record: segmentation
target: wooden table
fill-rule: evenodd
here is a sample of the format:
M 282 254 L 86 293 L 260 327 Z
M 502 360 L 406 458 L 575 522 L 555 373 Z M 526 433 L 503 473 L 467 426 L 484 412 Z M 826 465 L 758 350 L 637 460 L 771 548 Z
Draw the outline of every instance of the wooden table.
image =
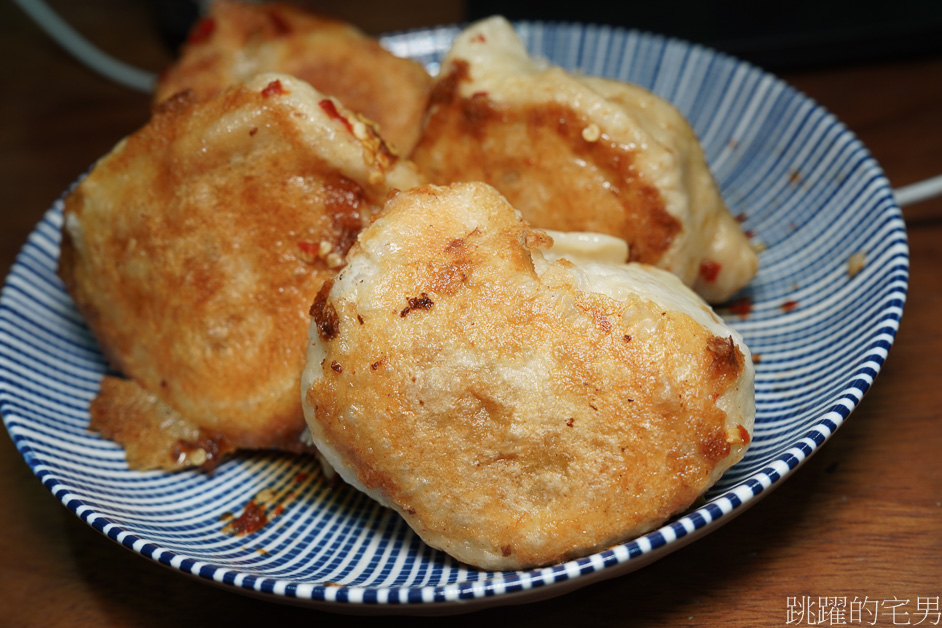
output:
M 489 610 L 448 619 L 454 625 L 484 625 L 496 619 L 552 625 L 785 625 L 789 598 L 847 597 L 879 602 L 879 617 L 864 616 L 858 624 L 893 625 L 892 600 L 908 601 L 897 609 L 896 622 L 936 626 L 942 586 L 942 342 L 942 197 L 905 208 L 911 247 L 911 289 L 901 330 L 881 376 L 859 408 L 824 448 L 763 501 L 711 535 L 639 571 L 540 603 Z M 194 581 L 134 555 L 95 532 L 59 504 L 32 474 L 3 432 L 0 445 L 0 624 L 14 626 L 239 626 L 262 621 L 269 625 L 324 625 L 347 622 L 349 618 L 252 599 Z M 11 3 L 0 4 L 0 194 L 0 275 L 5 276 L 19 247 L 47 207 L 79 173 L 147 118 L 148 98 L 109 83 L 80 66 L 53 45 Z M 864 141 L 897 188 L 942 172 L 942 58 L 924 58 L 791 73 L 783 77 L 834 112 Z M 171 58 L 144 3 L 99 0 L 81 3 L 54 2 L 68 20 L 110 52 L 133 64 L 157 70 Z M 460 5 L 444 3 L 435 14 L 401 11 L 396 28 L 460 19 Z M 364 26 L 375 32 L 384 26 L 379 21 Z

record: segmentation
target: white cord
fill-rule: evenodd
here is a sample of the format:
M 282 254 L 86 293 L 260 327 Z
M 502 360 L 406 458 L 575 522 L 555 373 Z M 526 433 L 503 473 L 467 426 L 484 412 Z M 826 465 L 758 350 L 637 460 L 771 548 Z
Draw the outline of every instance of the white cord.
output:
M 13 0 L 25 12 L 57 43 L 90 68 L 109 79 L 127 87 L 143 92 L 149 93 L 153 91 L 157 75 L 127 64 L 108 55 L 93 45 L 64 21 L 42 0 Z
M 942 174 L 894 190 L 898 205 L 902 207 L 929 199 L 942 194 Z

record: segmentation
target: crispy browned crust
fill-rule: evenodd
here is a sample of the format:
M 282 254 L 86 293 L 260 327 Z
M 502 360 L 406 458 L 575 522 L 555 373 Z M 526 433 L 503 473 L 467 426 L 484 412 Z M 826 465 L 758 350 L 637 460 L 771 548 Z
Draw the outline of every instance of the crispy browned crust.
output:
M 286 3 L 250 4 L 226 0 L 213 3 L 209 16 L 195 26 L 176 63 L 161 74 L 154 100 L 160 102 L 179 91 L 190 89 L 200 94 L 210 94 L 259 72 L 279 72 L 296 76 L 310 83 L 320 91 L 338 98 L 349 108 L 377 123 L 384 138 L 405 155 L 410 151 L 417 137 L 431 87 L 431 79 L 422 66 L 410 60 L 394 56 L 373 39 L 350 24 L 306 11 Z
M 484 184 L 423 187 L 399 194 L 370 228 L 364 231 L 332 289 L 322 292 L 313 311 L 312 337 L 323 349 L 322 361 L 308 363 L 314 374 L 305 395 L 314 440 L 349 468 L 359 486 L 392 504 L 426 541 L 469 563 L 490 569 L 512 569 L 556 562 L 595 551 L 648 530 L 690 506 L 744 451 L 752 424 L 751 376 L 742 351 L 731 337 L 719 336 L 684 311 L 670 309 L 640 294 L 620 300 L 580 287 L 579 273 L 565 260 L 537 268 L 531 256 L 533 248 L 546 246 L 546 237 L 518 219 L 506 200 Z M 682 292 L 693 310 L 707 307 L 674 278 L 659 270 L 670 288 Z M 396 255 L 381 255 L 394 241 Z
M 175 470 L 196 466 L 210 471 L 235 449 L 223 436 L 208 433 L 179 415 L 156 396 L 147 392 L 133 381 L 105 375 L 98 394 L 90 405 L 90 428 L 123 446 L 129 468 L 141 470 L 154 469 Z
M 485 92 L 466 98 L 458 94 L 460 82 L 469 80 L 467 62 L 457 59 L 449 73 L 436 82 L 423 134 L 411 158 L 433 183 L 444 184 L 460 181 L 484 181 L 499 189 L 527 220 L 538 227 L 563 231 L 592 231 L 613 235 L 629 242 L 630 259 L 656 265 L 681 229 L 679 221 L 668 213 L 658 190 L 640 175 L 634 165 L 637 149 L 630 150 L 607 137 L 586 141 L 581 133 L 591 123 L 582 115 L 562 105 L 507 106 L 493 102 Z
M 561 231 L 589 231 L 615 236 L 628 243 L 629 259 L 668 269 L 710 302 L 721 303 L 747 284 L 756 271 L 758 259 L 741 229 L 727 209 L 692 127 L 668 101 L 643 88 L 615 80 L 569 72 L 531 56 L 510 23 L 496 15 L 468 26 L 453 42 L 435 82 L 422 134 L 410 157 L 432 182 L 441 185 L 463 181 L 485 181 L 499 190 L 536 227 Z
M 361 229 L 379 209 L 388 192 L 386 173 L 409 173 L 363 123 L 300 81 L 261 77 L 253 84 L 235 86 L 209 98 L 184 92 L 162 103 L 149 123 L 104 157 L 65 200 L 65 223 L 59 274 L 111 364 L 198 429 L 239 449 L 273 448 L 299 452 L 305 427 L 298 393 L 305 356 L 309 305 L 323 282 L 332 276 Z M 153 455 L 166 460 L 163 440 Z M 328 147 L 318 133 L 334 138 Z

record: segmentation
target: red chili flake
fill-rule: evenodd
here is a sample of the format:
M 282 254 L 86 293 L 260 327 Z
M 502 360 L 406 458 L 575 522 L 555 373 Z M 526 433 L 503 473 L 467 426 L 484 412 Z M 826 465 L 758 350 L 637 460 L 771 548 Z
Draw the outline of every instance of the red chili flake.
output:
M 336 107 L 335 103 L 329 99 L 324 99 L 319 102 L 319 106 L 328 116 L 341 122 L 347 130 L 348 132 L 353 133 L 353 127 L 349 120 L 340 114 Z
M 738 424 L 738 428 L 740 439 L 743 444 L 749 444 L 751 439 L 748 430 L 743 426 Z
M 295 475 L 294 479 L 294 483 L 301 483 L 305 482 L 308 478 L 308 474 L 304 472 L 299 472 Z
M 282 95 L 287 93 L 284 89 L 280 81 L 276 79 L 270 82 L 261 92 L 262 96 L 267 98 L 268 97 L 276 95 Z
M 246 535 L 257 531 L 266 525 L 268 521 L 264 508 L 252 499 L 246 506 L 243 512 L 240 516 L 229 523 L 227 527 L 233 534 L 240 535 Z
M 254 136 L 257 134 L 258 130 L 258 128 L 256 127 L 252 127 L 254 128 L 250 129 L 249 134 L 250 136 Z
M 306 262 L 311 263 L 317 260 L 320 249 L 320 246 L 310 241 L 298 241 L 297 245 L 302 255 L 302 259 Z
M 790 312 L 798 308 L 798 302 L 794 300 L 788 300 L 781 305 L 782 309 L 786 312 Z
M 342 365 L 336 361 L 332 361 L 330 368 L 334 371 L 338 373 L 342 373 L 343 369 L 342 370 Z
M 489 96 L 487 91 L 478 91 L 474 93 L 473 93 L 471 98 L 474 99 L 485 99 Z
M 728 308 L 730 312 L 745 317 L 751 313 L 752 305 L 752 301 L 746 296 L 731 303 Z
M 214 19 L 210 17 L 208 17 L 197 22 L 189 34 L 188 41 L 189 44 L 199 44 L 209 39 L 215 31 L 216 23 Z
M 566 424 L 569 427 L 573 427 L 574 425 L 574 418 L 570 417 L 572 418 L 567 419 Z
M 473 37 L 471 41 L 481 43 L 487 42 L 485 37 L 482 33 L 478 33 Z
M 700 263 L 699 272 L 705 281 L 709 282 L 713 282 L 716 280 L 721 269 L 721 265 L 713 260 L 705 259 Z
M 735 218 L 736 222 L 741 223 L 745 222 L 747 220 L 747 216 L 744 212 L 736 215 Z

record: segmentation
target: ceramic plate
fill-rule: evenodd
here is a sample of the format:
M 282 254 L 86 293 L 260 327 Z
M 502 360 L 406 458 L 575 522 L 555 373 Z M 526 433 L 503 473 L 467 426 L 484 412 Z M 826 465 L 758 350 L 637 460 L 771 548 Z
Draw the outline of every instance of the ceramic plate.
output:
M 655 531 L 592 556 L 543 569 L 497 573 L 471 569 L 424 545 L 399 517 L 346 486 L 329 487 L 313 459 L 274 454 L 240 455 L 222 464 L 214 474 L 128 471 L 120 448 L 88 431 L 88 406 L 107 367 L 97 346 L 55 274 L 62 217 L 62 200 L 54 204 L 28 239 L 7 280 L 0 299 L 0 412 L 14 443 L 40 480 L 64 505 L 101 533 L 148 559 L 230 589 L 271 599 L 347 612 L 380 613 L 448 613 L 550 596 L 634 570 L 717 528 L 782 482 L 837 430 L 872 384 L 895 337 L 907 289 L 908 253 L 902 217 L 884 174 L 855 136 L 827 111 L 773 76 L 727 56 L 677 40 L 610 27 L 529 22 L 515 24 L 531 51 L 567 68 L 639 83 L 673 102 L 691 121 L 729 206 L 761 251 L 759 274 L 732 306 L 718 310 L 742 334 L 756 356 L 757 414 L 754 441 L 747 455 L 708 493 L 706 503 Z M 390 35 L 382 40 L 395 53 L 422 61 L 433 71 L 458 30 L 449 27 Z M 238 517 L 253 499 L 276 500 L 272 519 L 256 533 L 237 537 L 223 530 L 229 517 Z

